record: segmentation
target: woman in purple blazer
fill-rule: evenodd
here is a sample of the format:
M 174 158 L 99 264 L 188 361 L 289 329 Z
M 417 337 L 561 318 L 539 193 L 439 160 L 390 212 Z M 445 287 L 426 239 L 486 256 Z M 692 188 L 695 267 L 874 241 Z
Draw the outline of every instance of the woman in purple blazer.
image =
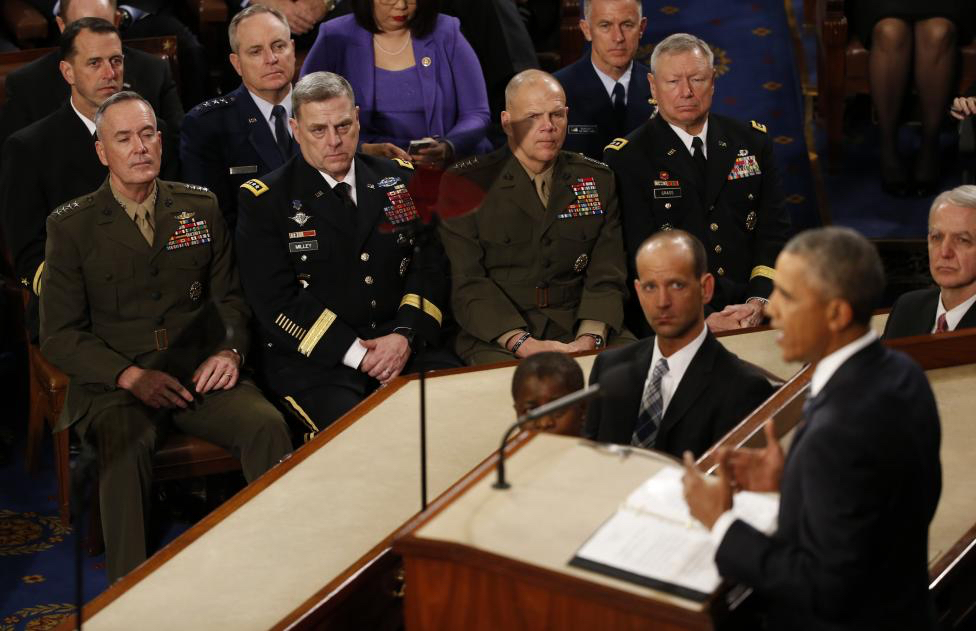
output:
M 418 163 L 442 168 L 457 158 L 491 151 L 485 132 L 489 122 L 489 106 L 482 70 L 473 50 L 461 34 L 458 19 L 437 13 L 434 0 L 352 0 L 353 13 L 323 23 L 301 70 L 301 76 L 318 71 L 330 71 L 341 75 L 352 83 L 360 110 L 362 151 L 404 159 L 412 141 L 433 138 L 426 148 L 414 149 L 408 159 Z

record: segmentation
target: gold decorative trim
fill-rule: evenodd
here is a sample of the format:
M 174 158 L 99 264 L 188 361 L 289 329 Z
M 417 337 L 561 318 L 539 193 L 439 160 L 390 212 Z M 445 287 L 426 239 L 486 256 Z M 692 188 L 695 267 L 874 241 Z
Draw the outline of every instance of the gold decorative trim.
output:
M 284 399 L 296 412 L 300 417 L 313 432 L 317 434 L 320 430 L 317 426 L 299 404 L 290 396 L 285 396 Z
M 32 284 L 32 288 L 36 296 L 40 296 L 41 291 L 42 287 L 41 276 L 43 269 L 45 265 L 45 261 L 42 261 L 39 265 L 37 269 L 33 278 Z
M 306 356 L 310 356 L 311 353 L 337 317 L 331 310 L 325 309 L 309 330 L 308 333 L 302 341 L 297 350 Z
M 421 310 L 434 319 L 441 326 L 443 316 L 441 310 L 435 305 L 427 299 L 422 299 L 418 294 L 405 294 L 401 301 L 400 307 L 407 305 Z
M 767 278 L 771 280 L 775 280 L 775 270 L 772 268 L 764 265 L 760 265 L 754 267 L 751 272 L 750 277 L 750 281 L 757 277 L 763 277 Z

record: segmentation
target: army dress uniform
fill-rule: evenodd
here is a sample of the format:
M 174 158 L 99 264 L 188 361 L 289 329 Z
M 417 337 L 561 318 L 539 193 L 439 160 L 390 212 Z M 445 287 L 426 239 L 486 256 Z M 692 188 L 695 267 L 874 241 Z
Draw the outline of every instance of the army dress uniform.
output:
M 292 152 L 284 156 L 272 133 L 271 128 L 244 84 L 226 95 L 203 102 L 189 111 L 184 119 L 180 141 L 180 158 L 183 181 L 207 187 L 216 194 L 221 209 L 232 232 L 236 222 L 238 189 L 247 180 L 261 177 L 283 165 L 297 150 L 297 143 L 290 142 Z
M 356 207 L 350 208 L 324 177 L 299 154 L 266 178 L 250 180 L 241 187 L 236 242 L 243 288 L 260 326 L 260 368 L 268 386 L 283 398 L 313 433 L 320 431 L 377 388 L 380 382 L 344 362 L 354 342 L 398 332 L 407 337 L 416 353 L 404 370 L 456 366 L 460 363 L 437 353 L 447 287 L 442 253 L 436 243 L 425 244 L 419 261 L 415 261 L 413 222 L 418 214 L 406 186 L 414 172 L 411 163 L 357 154 L 354 160 Z
M 770 142 L 764 126 L 755 122 L 744 124 L 711 112 L 705 142 L 707 159 L 704 181 L 686 146 L 663 118 L 657 114 L 627 137 L 614 140 L 607 148 L 604 158 L 616 174 L 622 208 L 622 221 L 631 278 L 635 278 L 634 260 L 640 244 L 655 231 L 677 228 L 695 235 L 706 247 L 709 271 L 717 278 L 715 294 L 709 306 L 717 311 L 729 304 L 740 304 L 751 297 L 767 297 L 771 292 L 776 257 L 789 235 L 789 221 Z M 635 331 L 650 332 L 639 308 L 635 304 L 628 314 L 628 323 Z
M 626 273 L 613 174 L 606 165 L 576 153 L 560 152 L 553 166 L 548 199 L 546 206 L 527 172 L 507 147 L 487 155 L 463 161 L 450 169 L 454 175 L 468 179 L 488 194 L 475 211 L 442 222 L 440 234 L 451 265 L 453 313 L 461 329 L 454 348 L 465 362 L 478 364 L 513 359 L 513 355 L 501 346 L 500 335 L 523 328 L 536 339 L 572 342 L 581 324 L 595 322 L 608 326 L 612 343 L 634 340 L 623 328 L 623 307 Z M 441 204 L 451 205 L 451 190 L 442 190 Z
M 146 558 L 144 519 L 149 507 L 153 452 L 170 425 L 225 447 L 240 459 L 249 482 L 286 456 L 291 447 L 285 421 L 253 384 L 244 379 L 233 388 L 199 395 L 187 410 L 151 409 L 117 384 L 117 377 L 131 365 L 168 372 L 194 393 L 191 376 L 207 357 L 223 349 L 247 353 L 249 312 L 241 294 L 228 235 L 212 194 L 198 187 L 158 180 L 153 215 L 155 230 L 151 246 L 118 201 L 107 180 L 97 191 L 58 207 L 48 218 L 46 255 L 41 300 L 42 353 L 71 378 L 58 430 L 74 425 L 82 439 L 97 446 L 100 470 L 100 500 L 110 580 L 120 577 Z

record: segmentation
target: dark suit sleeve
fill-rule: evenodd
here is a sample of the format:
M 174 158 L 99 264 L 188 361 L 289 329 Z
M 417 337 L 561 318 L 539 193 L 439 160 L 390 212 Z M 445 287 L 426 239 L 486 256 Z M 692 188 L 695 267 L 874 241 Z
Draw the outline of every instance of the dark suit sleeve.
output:
M 26 86 L 21 84 L 17 72 L 7 75 L 5 82 L 6 100 L 0 115 L 0 148 L 4 145 L 9 137 L 17 131 L 32 123 L 27 108 L 27 101 L 30 97 Z
M 427 241 L 420 250 L 419 260 L 414 260 L 406 277 L 400 306 L 395 316 L 394 327 L 407 327 L 411 329 L 428 344 L 436 344 L 439 340 L 444 316 L 443 309 L 446 305 L 448 294 L 448 280 L 444 270 L 448 269 L 448 262 L 438 239 L 431 228 L 430 234 L 426 235 Z
M 207 187 L 214 192 L 230 226 L 234 226 L 236 219 L 236 203 L 237 189 L 231 189 L 227 177 L 227 166 L 223 161 L 221 144 L 218 135 L 209 133 L 214 127 L 203 124 L 203 118 L 194 113 L 184 118 L 180 136 L 179 152 L 180 156 L 181 181 Z M 229 212 L 232 207 L 234 212 Z
M 281 243 L 281 234 L 276 230 L 273 192 L 257 197 L 242 188 L 239 193 L 236 244 L 241 278 L 247 300 L 254 310 L 258 322 L 274 343 L 283 348 L 292 349 L 326 368 L 341 367 L 344 354 L 358 337 L 353 327 L 339 319 L 334 311 L 314 297 L 312 293 L 301 289 L 297 279 L 297 273 L 289 259 L 287 247 Z
M 0 212 L 2 212 L 4 232 L 13 261 L 16 278 L 26 280 L 26 285 L 37 293 L 37 274 L 44 259 L 46 230 L 45 219 L 53 208 L 46 208 L 43 199 L 39 197 L 42 185 L 39 178 L 42 167 L 29 151 L 27 143 L 22 142 L 17 135 L 8 139 L 3 148 L 2 170 L 0 176 Z
M 583 437 L 590 440 L 598 440 L 599 432 L 602 419 L 602 402 L 598 399 L 591 402 L 587 409 L 587 413 L 582 432 Z M 599 382 L 600 374 L 605 354 L 598 354 L 592 366 L 588 383 L 591 386 Z
M 790 220 L 786 211 L 781 179 L 773 152 L 772 142 L 763 134 L 759 160 L 763 170 L 763 177 L 760 194 L 761 203 L 758 213 L 757 232 L 747 298 L 752 297 L 768 297 L 771 293 L 773 271 L 778 254 L 789 237 L 790 229 Z
M 892 552 L 873 545 L 873 539 L 885 526 L 879 522 L 890 499 L 880 492 L 880 480 L 890 466 L 876 461 L 863 446 L 869 438 L 840 423 L 808 430 L 803 439 L 802 469 L 793 473 L 793 477 L 802 481 L 804 500 L 798 541 L 792 542 L 764 534 L 741 521 L 733 522 L 716 553 L 716 562 L 723 577 L 754 587 L 772 602 L 814 612 L 825 618 L 837 618 L 855 609 L 855 601 L 862 593 L 860 586 L 869 578 L 871 565 L 882 562 L 880 556 Z M 866 551 L 876 550 L 879 558 L 872 558 Z
M 154 61 L 158 61 L 161 67 L 162 77 L 157 97 L 157 116 L 165 120 L 172 134 L 178 139 L 184 116 L 184 109 L 181 101 L 176 83 L 173 78 L 168 63 L 162 60 L 154 59 Z
M 41 349 L 45 357 L 80 385 L 100 385 L 109 390 L 115 389 L 118 375 L 133 362 L 115 351 L 102 339 L 92 333 L 86 280 L 82 268 L 82 244 L 72 237 L 62 222 L 51 216 L 47 222 L 46 262 L 43 277 L 44 289 L 40 302 L 41 324 Z

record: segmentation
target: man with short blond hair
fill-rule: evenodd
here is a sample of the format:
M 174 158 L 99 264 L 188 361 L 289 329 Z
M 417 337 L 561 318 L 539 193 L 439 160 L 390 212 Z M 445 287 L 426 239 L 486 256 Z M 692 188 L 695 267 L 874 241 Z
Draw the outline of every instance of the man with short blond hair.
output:
M 889 339 L 976 327 L 976 230 L 976 185 L 963 185 L 942 193 L 934 201 L 929 212 L 928 248 L 930 273 L 937 286 L 909 292 L 899 297 L 893 306 L 886 323 L 884 338 Z
M 225 218 L 232 230 L 236 221 L 238 188 L 247 180 L 261 177 L 286 163 L 298 150 L 290 131 L 288 120 L 292 115 L 291 92 L 295 69 L 295 51 L 287 20 L 278 10 L 256 3 L 236 14 L 227 29 L 231 49 L 230 62 L 243 81 L 239 87 L 226 95 L 209 100 L 194 107 L 184 119 L 180 148 L 182 176 L 185 181 L 207 187 L 216 194 Z
M 579 24 L 585 39 L 591 43 L 590 51 L 574 63 L 558 71 L 554 75 L 566 92 L 568 111 L 568 131 L 564 150 L 582 152 L 592 158 L 601 160 L 605 146 L 614 138 L 625 136 L 647 120 L 651 114 L 650 93 L 647 81 L 648 67 L 635 59 L 647 20 L 642 14 L 642 3 L 638 0 L 587 0 L 584 5 L 584 15 Z
M 240 459 L 246 479 L 251 482 L 289 453 L 291 446 L 287 428 L 280 414 L 240 372 L 249 341 L 249 312 L 238 283 L 230 238 L 212 194 L 198 187 L 159 179 L 162 143 L 153 109 L 137 93 L 121 92 L 105 100 L 94 115 L 99 137 L 95 149 L 110 174 L 99 189 L 59 207 L 50 215 L 41 301 L 41 349 L 46 358 L 71 378 L 64 408 L 56 430 L 74 428 L 84 444 L 93 446 L 98 455 L 100 508 L 110 582 L 123 576 L 148 557 L 145 525 L 151 502 L 152 457 L 171 428 L 219 444 Z

